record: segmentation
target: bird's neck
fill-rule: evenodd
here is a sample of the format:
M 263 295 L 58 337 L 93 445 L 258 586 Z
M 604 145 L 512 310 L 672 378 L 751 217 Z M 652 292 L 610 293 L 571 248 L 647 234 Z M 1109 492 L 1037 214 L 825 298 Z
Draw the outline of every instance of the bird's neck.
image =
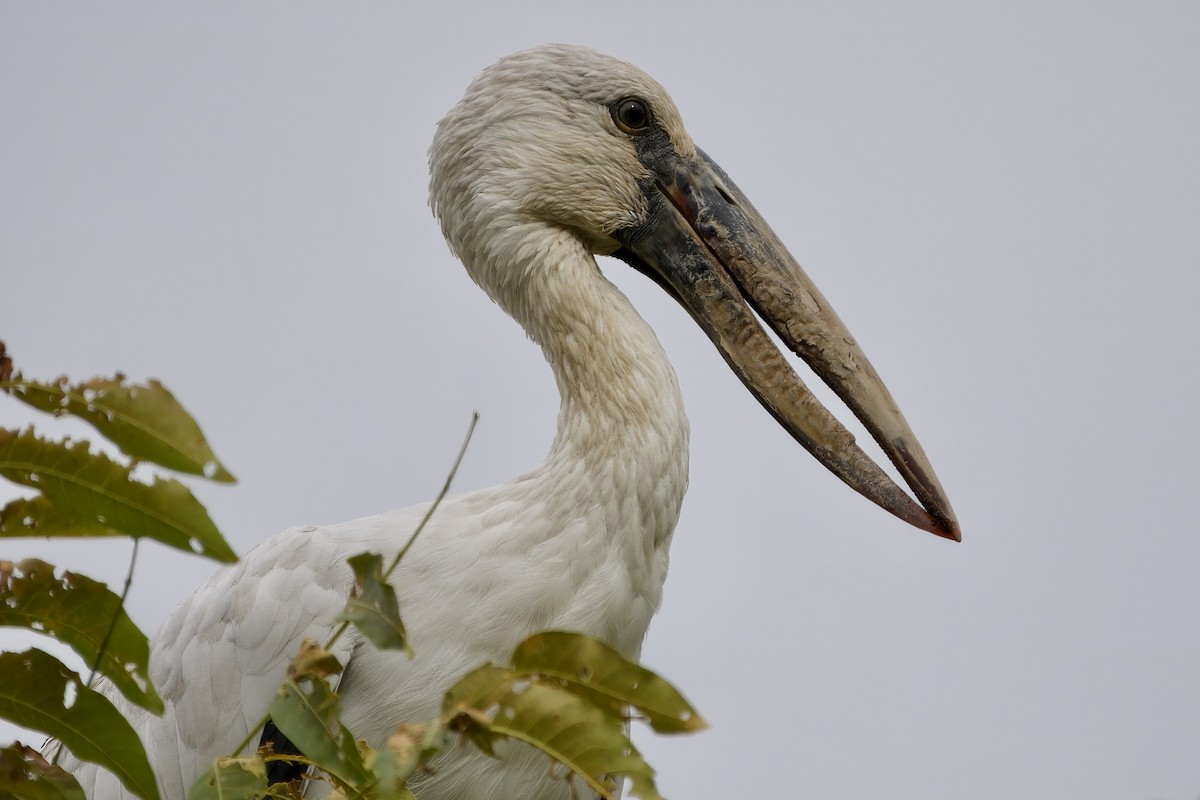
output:
M 546 461 L 534 473 L 553 483 L 565 502 L 602 509 L 610 535 L 638 539 L 632 546 L 665 549 L 677 520 L 687 482 L 689 430 L 677 378 L 655 334 L 618 289 L 604 277 L 584 243 L 569 231 L 532 227 L 522 244 L 509 252 L 509 278 L 536 282 L 536 286 L 511 286 L 509 292 L 492 292 L 541 347 L 554 372 L 561 398 L 556 437 Z

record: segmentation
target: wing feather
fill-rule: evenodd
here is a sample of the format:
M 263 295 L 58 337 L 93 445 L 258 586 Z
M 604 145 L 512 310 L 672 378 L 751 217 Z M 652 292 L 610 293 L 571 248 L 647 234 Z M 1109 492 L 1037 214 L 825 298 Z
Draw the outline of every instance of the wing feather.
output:
M 131 719 L 159 773 L 160 788 L 165 798 L 184 798 L 192 783 L 216 758 L 229 753 L 264 716 L 303 637 L 325 641 L 330 637 L 354 579 L 344 559 L 346 525 L 334 529 L 307 527 L 288 529 L 255 548 L 237 564 L 217 572 L 174 610 L 152 637 L 150 674 L 164 701 L 165 711 L 161 718 L 129 705 L 105 680 L 97 687 Z M 94 786 L 93 800 L 125 799 L 128 795 L 114 778 L 95 766 L 67 757 L 62 764 L 86 786 Z M 346 666 L 356 636 L 344 635 L 332 651 Z M 259 745 L 256 735 L 246 749 L 251 751 Z

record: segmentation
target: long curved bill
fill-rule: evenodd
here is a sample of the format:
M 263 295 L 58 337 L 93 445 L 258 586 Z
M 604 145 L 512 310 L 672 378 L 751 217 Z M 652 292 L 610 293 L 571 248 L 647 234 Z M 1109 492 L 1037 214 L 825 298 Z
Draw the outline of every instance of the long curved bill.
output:
M 848 485 L 889 512 L 923 530 L 957 541 L 962 539 L 954 513 L 928 459 L 878 374 L 829 304 L 736 185 L 701 151 L 695 159 L 678 155 L 671 147 L 638 148 L 649 175 L 642 183 L 651 211 L 645 224 L 613 233 L 622 248 L 615 254 L 657 281 L 689 311 L 754 396 L 810 453 Z M 755 313 L 834 390 L 871 433 L 917 498 L 919 505 L 856 445 L 853 435 L 815 398 L 756 319 Z

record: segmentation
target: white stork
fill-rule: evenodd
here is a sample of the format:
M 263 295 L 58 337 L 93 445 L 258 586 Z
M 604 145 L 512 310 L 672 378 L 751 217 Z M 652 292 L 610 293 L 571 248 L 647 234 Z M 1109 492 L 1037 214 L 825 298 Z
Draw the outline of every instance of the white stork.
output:
M 378 650 L 355 635 L 341 637 L 335 652 L 346 668 L 340 684 L 346 725 L 377 748 L 399 722 L 434 717 L 446 688 L 466 671 L 488 660 L 504 662 L 517 642 L 540 629 L 569 629 L 600 637 L 635 658 L 662 594 L 671 539 L 687 484 L 689 428 L 675 374 L 653 332 L 596 264 L 595 255 L 614 255 L 652 278 L 687 309 L 740 378 L 783 427 L 842 480 L 895 515 L 927 531 L 958 540 L 958 524 L 928 461 L 873 368 L 827 303 L 732 181 L 693 143 L 671 98 L 652 78 L 628 63 L 582 47 L 550 45 L 515 54 L 486 69 L 439 125 L 430 153 L 432 208 L 450 245 L 475 281 L 541 345 L 562 396 L 556 437 L 545 461 L 509 483 L 448 498 L 393 577 L 417 658 Z M 302 637 L 326 640 L 353 584 L 346 557 L 368 550 L 394 555 L 427 509 L 417 506 L 332 526 L 291 528 L 262 543 L 237 564 L 218 573 L 182 603 L 153 636 L 151 675 L 167 706 L 162 718 L 126 707 L 159 775 L 163 798 L 179 800 L 212 760 L 230 751 L 263 716 Z M 497 761 L 463 746 L 414 787 L 420 800 L 566 800 L 572 789 L 551 777 L 544 755 L 515 744 Z M 807 390 L 756 319 L 756 313 L 833 388 L 872 433 L 920 502 L 915 502 L 854 444 L 853 438 Z M 125 796 L 113 775 L 69 760 L 93 800 Z

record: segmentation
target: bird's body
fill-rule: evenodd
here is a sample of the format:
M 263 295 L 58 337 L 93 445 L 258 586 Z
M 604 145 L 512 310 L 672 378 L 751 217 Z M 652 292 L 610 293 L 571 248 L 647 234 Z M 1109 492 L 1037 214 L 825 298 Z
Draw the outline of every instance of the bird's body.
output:
M 559 295 L 565 306 L 585 313 L 564 315 L 572 325 L 551 362 L 563 396 L 557 435 L 547 459 L 510 483 L 445 499 L 393 576 L 415 657 L 376 649 L 351 630 L 334 651 L 347 668 L 339 687 L 345 724 L 376 747 L 400 724 L 436 716 L 445 690 L 468 670 L 488 661 L 505 663 L 518 640 L 546 629 L 572 630 L 597 636 L 635 658 L 662 594 L 670 543 L 687 483 L 689 430 L 675 375 L 653 332 L 580 247 L 552 251 L 564 282 Z M 394 555 L 427 511 L 423 505 L 331 526 L 293 528 L 270 538 L 193 593 L 153 636 L 151 677 L 168 707 L 165 717 L 129 710 L 159 772 L 164 798 L 181 798 L 213 759 L 229 753 L 264 714 L 302 637 L 327 640 L 354 582 L 346 558 L 365 551 Z M 551 780 L 549 759 L 524 746 L 504 749 L 500 761 L 463 747 L 418 784 L 420 800 L 490 798 L 569 799 L 572 787 L 562 779 Z M 95 799 L 122 797 L 117 778 L 88 764 L 78 769 L 84 781 L 97 780 Z M 604 399 L 580 394 L 593 385 L 603 388 Z
M 440 125 L 430 156 L 432 205 L 450 244 L 477 283 L 519 322 L 546 354 L 562 398 L 556 436 L 548 457 L 532 471 L 500 486 L 447 498 L 392 577 L 416 657 L 376 650 L 352 632 L 338 643 L 344 722 L 359 736 L 378 747 L 398 724 L 436 715 L 445 689 L 467 670 L 487 661 L 504 662 L 516 643 L 532 632 L 554 628 L 590 633 L 635 658 L 662 594 L 671 540 L 687 483 L 689 429 L 675 375 L 652 330 L 600 271 L 594 255 L 615 254 L 652 276 L 689 309 L 747 385 L 796 438 L 848 483 L 901 517 L 943 535 L 956 535 L 953 518 L 922 453 L 863 355 L 797 266 L 776 266 L 788 290 L 756 295 L 763 274 L 731 279 L 749 257 L 723 248 L 744 246 L 756 256 L 776 257 L 779 246 L 734 185 L 692 143 L 671 100 L 657 83 L 631 65 L 584 48 L 551 45 L 506 58 L 483 73 Z M 154 635 L 150 673 L 168 708 L 163 718 L 130 712 L 156 766 L 165 798 L 178 800 L 213 759 L 229 752 L 261 718 L 303 636 L 326 639 L 354 581 L 345 558 L 366 551 L 395 554 L 426 510 L 410 508 L 333 526 L 287 530 L 262 544 L 187 598 Z M 533 749 L 515 744 L 495 760 L 460 747 L 414 787 L 419 800 L 566 800 L 574 791 Z M 819 370 L 862 417 L 930 510 L 928 514 L 892 485 L 805 389 L 753 320 L 749 303 Z M 117 779 L 90 766 L 73 765 L 95 800 L 122 796 Z

